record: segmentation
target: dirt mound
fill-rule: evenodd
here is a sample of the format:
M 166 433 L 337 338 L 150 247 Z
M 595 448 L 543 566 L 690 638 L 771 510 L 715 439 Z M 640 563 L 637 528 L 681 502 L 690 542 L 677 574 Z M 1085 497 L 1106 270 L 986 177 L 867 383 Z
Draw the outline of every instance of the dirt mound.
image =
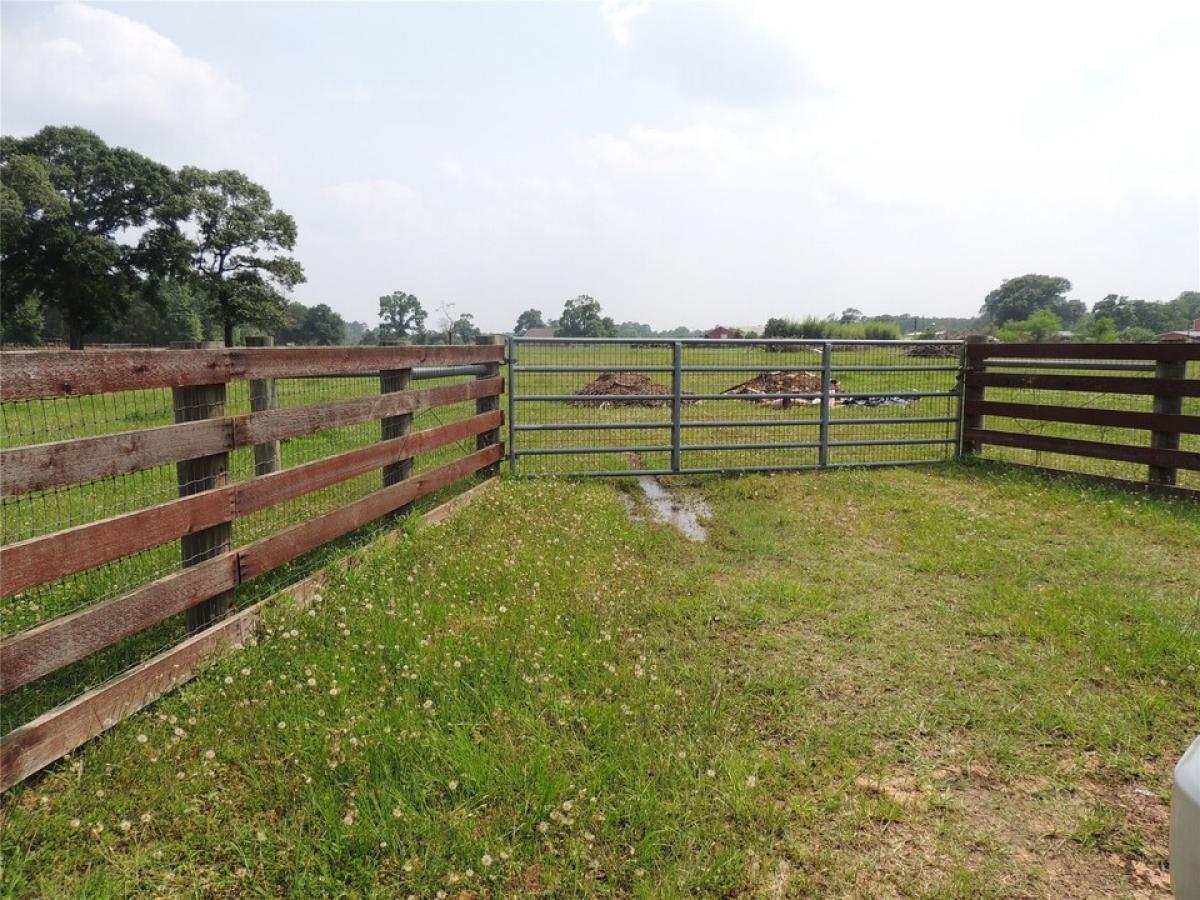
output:
M 804 371 L 775 371 L 762 373 L 742 383 L 727 389 L 722 393 L 734 395 L 746 395 L 746 400 L 755 401 L 756 395 L 786 393 L 821 393 L 821 374 Z M 760 404 L 783 408 L 788 408 L 793 405 L 816 405 L 820 402 L 819 398 L 766 398 L 757 400 Z M 840 389 L 835 379 L 831 384 L 831 393 L 835 393 Z
M 949 344 L 916 344 L 906 349 L 909 357 L 927 358 L 958 358 L 960 350 L 957 344 L 947 343 Z
M 617 398 L 629 395 L 661 395 L 665 399 L 659 400 L 652 399 L 630 400 L 615 399 L 600 401 L 572 401 L 571 405 L 593 409 L 604 409 L 622 406 L 661 407 L 671 405 L 671 389 L 639 373 L 617 372 L 604 372 L 591 382 L 574 392 L 578 396 L 601 396 Z

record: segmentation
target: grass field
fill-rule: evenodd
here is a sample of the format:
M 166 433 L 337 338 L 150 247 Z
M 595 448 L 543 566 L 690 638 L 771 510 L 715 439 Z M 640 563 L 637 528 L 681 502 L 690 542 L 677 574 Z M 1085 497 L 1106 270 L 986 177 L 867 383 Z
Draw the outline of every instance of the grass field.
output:
M 537 425 L 565 422 L 639 426 L 590 431 L 522 431 L 516 436 L 519 450 L 594 447 L 620 451 L 522 456 L 518 470 L 523 473 L 563 474 L 582 471 L 669 467 L 669 451 L 650 449 L 670 444 L 670 408 L 584 408 L 560 402 L 518 402 L 518 423 Z M 681 461 L 684 467 L 816 466 L 819 408 L 802 404 L 780 409 L 738 399 L 686 403 L 682 410 L 684 448 Z M 957 397 L 927 396 L 903 406 L 833 406 L 829 460 L 832 465 L 944 460 L 955 452 Z M 175 419 L 171 391 L 160 390 L 0 405 L 0 441 L 7 447 L 169 424 Z M 174 465 L 4 501 L 0 523 L 4 544 L 172 499 L 178 492 Z M 0 602 L 0 634 L 12 634 L 81 607 L 111 597 L 181 567 L 178 545 L 171 543 Z M 566 373 L 517 371 L 518 394 L 571 394 L 608 366 L 636 366 L 662 385 L 671 382 L 669 346 L 521 344 L 518 357 L 520 365 L 567 365 L 590 369 Z M 179 640 L 183 622 L 171 620 L 7 697 L 0 711 L 0 730 L 6 730 L 102 681 Z M 950 391 L 955 388 L 957 359 L 911 357 L 908 344 L 839 346 L 833 355 L 833 377 L 844 392 Z M 684 366 L 743 366 L 752 371 L 684 372 L 683 388 L 688 394 L 718 393 L 758 372 L 793 366 L 819 372 L 818 351 L 772 352 L 762 346 L 730 345 L 685 348 Z M 235 543 L 242 544 L 356 500 L 381 487 L 381 475 L 373 472 L 235 522 Z M 377 422 L 306 435 L 283 444 L 283 464 L 288 467 L 373 443 L 380 437 Z M 285 407 L 376 394 L 380 386 L 375 376 L 278 381 L 279 404 Z M 985 446 L 984 456 L 1138 480 L 1145 477 L 1145 466 Z M 990 418 L 988 427 L 1145 445 L 1146 432 Z M 991 399 L 1149 410 L 1151 399 L 1119 395 L 1049 394 L 991 389 Z M 239 592 L 243 606 L 301 575 L 335 551 L 336 546 Z M 413 427 L 428 428 L 471 415 L 473 402 L 419 413 Z M 474 445 L 469 442 L 419 456 L 417 472 L 445 463 Z M 229 386 L 227 408 L 232 415 L 249 412 L 248 384 L 237 381 Z M 253 454 L 246 448 L 231 453 L 231 478 L 238 480 L 253 476 Z M 1200 488 L 1200 472 L 1182 472 L 1180 484 Z M 897 438 L 924 442 L 896 447 L 874 443 Z M 1184 449 L 1200 449 L 1200 435 L 1184 435 Z M 1200 414 L 1200 398 L 1188 398 L 1184 412 Z M 728 445 L 771 444 L 771 448 L 744 450 Z M 864 371 L 869 366 L 892 366 L 893 372 Z M 1200 379 L 1200 362 L 1188 374 Z M 420 382 L 424 387 L 449 381 Z
M 2 799 L 5 893 L 18 896 L 505 896 L 1106 896 L 1163 895 L 1169 766 L 1200 727 L 1200 566 L 1200 513 L 1194 505 L 1140 499 L 1071 482 L 1051 482 L 982 464 L 679 481 L 713 504 L 709 544 L 690 544 L 668 527 L 632 524 L 622 505 L 626 482 L 505 482 L 443 527 L 413 531 L 392 547 L 374 547 L 332 582 L 309 613 L 277 605 L 264 638 Z

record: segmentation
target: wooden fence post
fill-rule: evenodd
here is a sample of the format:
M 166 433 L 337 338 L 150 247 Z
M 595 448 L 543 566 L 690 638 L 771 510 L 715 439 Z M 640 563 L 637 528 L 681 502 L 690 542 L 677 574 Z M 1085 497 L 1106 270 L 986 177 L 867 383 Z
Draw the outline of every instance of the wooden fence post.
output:
M 1155 394 L 1153 402 L 1153 412 L 1158 414 L 1181 415 L 1183 410 L 1183 395 L 1170 396 Z M 1171 361 L 1157 360 L 1155 367 L 1155 379 L 1182 379 L 1186 377 L 1186 361 Z M 1175 467 L 1150 465 L 1148 469 L 1148 481 L 1154 484 L 1173 486 L 1177 484 L 1177 471 Z M 1176 432 L 1151 431 L 1150 446 L 1155 449 L 1180 450 L 1180 434 Z
M 380 394 L 407 390 L 411 386 L 412 368 L 403 369 L 389 369 L 380 371 Z M 381 418 L 381 440 L 389 440 L 405 436 L 411 433 L 413 421 L 413 413 Z M 414 466 L 414 459 L 410 457 L 387 465 L 382 470 L 384 488 L 393 485 L 410 477 Z M 408 514 L 411 510 L 412 504 L 408 504 L 396 510 L 391 516 L 398 518 Z M 381 341 L 381 346 L 400 346 L 399 342 L 392 341 L 388 342 Z
M 501 442 L 500 428 L 481 433 L 476 440 L 478 451 Z M 476 400 L 476 413 L 480 414 L 499 410 L 501 397 L 497 395 Z M 504 345 L 507 339 L 502 335 L 480 335 L 475 342 L 480 345 Z M 477 377 L 477 380 L 495 378 L 500 376 L 501 367 L 499 362 L 485 364 L 486 371 Z M 499 473 L 499 462 L 481 469 L 481 473 L 489 478 Z
M 277 402 L 276 383 L 274 379 L 257 379 L 249 381 L 249 395 L 251 412 L 258 412 L 276 408 Z M 272 473 L 281 469 L 280 441 L 274 440 L 253 446 L 256 476 Z M 245 342 L 247 347 L 271 347 L 275 343 L 272 336 L 247 336 Z
M 962 432 L 961 449 L 962 454 L 969 454 L 979 452 L 981 445 L 964 437 L 968 429 L 982 429 L 984 425 L 984 416 L 965 413 L 968 402 L 985 400 L 985 387 L 973 382 L 972 375 L 982 373 L 987 366 L 974 364 L 966 345 L 987 343 L 987 335 L 968 335 L 963 350 L 963 370 L 960 377 L 963 379 L 961 428 Z
M 172 388 L 176 424 L 225 417 L 226 387 L 224 382 L 213 384 Z M 176 463 L 179 496 L 184 497 L 226 485 L 228 478 L 229 455 L 227 451 Z M 230 550 L 233 544 L 233 522 L 224 522 L 183 536 L 180 541 L 182 566 L 189 567 Z M 233 606 L 235 591 L 228 590 L 186 610 L 186 622 L 189 633 L 202 630 Z M 176 342 L 171 347 L 181 349 L 208 349 L 225 347 L 222 341 Z

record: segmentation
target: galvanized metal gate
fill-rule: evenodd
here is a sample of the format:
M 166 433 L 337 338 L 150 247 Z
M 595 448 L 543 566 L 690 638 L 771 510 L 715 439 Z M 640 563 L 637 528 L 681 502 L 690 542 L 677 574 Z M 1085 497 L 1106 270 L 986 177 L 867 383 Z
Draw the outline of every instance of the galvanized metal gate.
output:
M 606 476 L 795 470 L 844 466 L 908 465 L 937 461 L 957 454 L 960 436 L 962 341 L 624 339 L 513 337 L 509 342 L 508 379 L 509 458 L 513 474 L 536 475 Z

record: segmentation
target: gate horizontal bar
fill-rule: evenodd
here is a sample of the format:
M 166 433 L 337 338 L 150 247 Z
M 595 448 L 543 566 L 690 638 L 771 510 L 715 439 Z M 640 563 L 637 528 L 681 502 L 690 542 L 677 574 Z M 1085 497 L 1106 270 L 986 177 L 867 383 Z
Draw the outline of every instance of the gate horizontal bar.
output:
M 620 403 L 652 401 L 670 403 L 671 396 L 666 394 L 608 395 L 553 394 L 513 395 L 517 402 L 601 402 Z M 820 399 L 823 395 L 819 392 L 786 392 L 778 393 L 729 394 L 723 393 L 688 393 L 683 395 L 684 402 L 706 400 L 756 401 L 774 399 Z M 839 399 L 872 398 L 877 397 L 916 399 L 926 397 L 957 397 L 957 391 L 878 391 L 860 392 L 836 392 L 830 395 L 836 405 Z
M 672 427 L 670 422 L 623 422 L 516 424 L 514 431 L 569 431 L 657 429 L 668 429 Z M 681 428 L 789 427 L 804 426 L 812 427 L 821 424 L 817 418 L 807 419 L 692 420 L 683 420 L 680 424 Z M 954 423 L 958 421 L 958 416 L 898 416 L 894 417 L 844 418 L 831 417 L 830 426 L 853 425 L 902 425 Z
M 669 452 L 673 449 L 670 444 L 663 446 L 621 446 L 579 447 L 537 448 L 511 450 L 514 456 L 542 456 L 584 454 L 617 453 Z
M 755 345 L 782 345 L 818 348 L 824 344 L 839 345 L 881 345 L 901 348 L 920 345 L 959 346 L 965 342 L 960 340 L 920 340 L 793 338 L 775 338 L 771 337 L 706 339 L 702 338 L 619 338 L 597 337 L 529 337 L 512 337 L 515 343 L 530 344 L 534 343 L 549 344 L 625 344 L 670 346 L 675 343 L 713 347 Z
M 614 372 L 620 373 L 663 372 L 673 372 L 673 367 L 669 365 L 648 365 L 642 366 L 602 365 L 557 366 L 543 365 L 513 365 L 513 372 L 564 373 Z
M 636 429 L 668 429 L 672 427 L 671 422 L 661 422 L 592 423 L 549 423 L 516 425 L 514 431 L 556 431 L 613 430 Z
M 812 464 L 706 467 L 683 468 L 676 472 L 669 469 L 613 470 L 594 470 L 578 472 L 527 472 L 524 477 L 557 478 L 610 477 L 624 477 L 680 475 L 762 473 L 815 470 L 820 468 L 835 469 L 893 467 L 913 465 L 933 465 L 941 463 L 942 459 L 923 459 L 921 460 L 894 460 L 852 463 L 832 463 L 824 467 Z

